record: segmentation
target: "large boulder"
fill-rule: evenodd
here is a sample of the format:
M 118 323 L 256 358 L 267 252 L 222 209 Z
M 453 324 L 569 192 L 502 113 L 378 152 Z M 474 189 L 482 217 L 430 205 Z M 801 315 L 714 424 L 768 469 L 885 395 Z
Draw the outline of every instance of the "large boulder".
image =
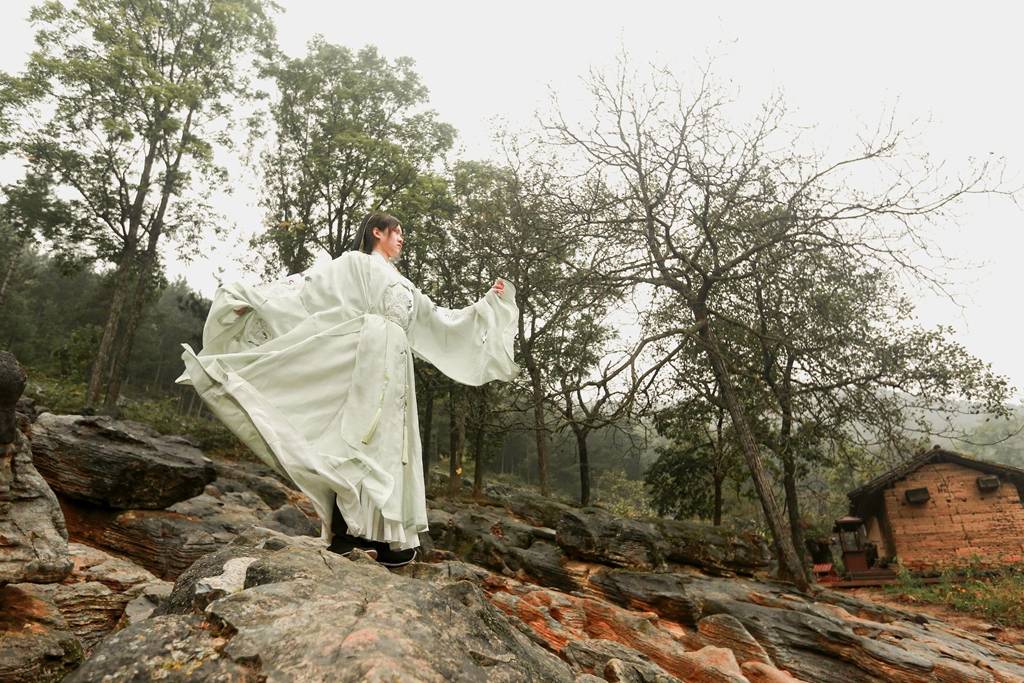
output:
M 477 584 L 464 580 L 437 583 L 392 572 L 362 554 L 353 561 L 310 545 L 310 541 L 266 532 L 262 547 L 233 545 L 206 561 L 206 570 L 182 574 L 174 593 L 194 597 L 172 600 L 175 608 L 108 637 L 78 671 L 67 679 L 70 683 L 92 681 L 162 680 L 167 681 L 229 680 L 248 681 L 491 681 L 574 681 L 568 665 L 535 643 L 487 600 Z M 225 592 L 197 612 L 196 583 L 214 581 Z
M 270 527 L 289 535 L 319 535 L 319 530 L 306 516 L 289 504 L 272 511 L 257 494 L 246 491 L 222 492 L 212 484 L 204 493 L 173 505 L 165 510 L 114 510 L 98 508 L 67 499 L 61 501 L 71 537 L 129 558 L 163 579 L 173 580 L 198 559 L 225 546 L 246 530 L 255 525 Z
M 140 423 L 103 416 L 58 415 L 44 413 L 38 416 L 33 426 L 33 450 L 37 467 L 52 487 L 60 496 L 100 506 L 121 509 L 162 509 L 197 495 L 217 476 L 213 463 L 183 437 L 165 436 Z
M 239 534 L 254 526 L 266 527 L 285 534 L 320 537 L 320 523 L 307 498 L 300 492 L 290 488 L 266 468 L 253 463 L 219 461 L 210 463 L 217 478 L 204 486 L 199 494 L 160 509 L 117 509 L 66 496 L 59 499 L 71 538 L 130 559 L 163 579 L 172 580 L 199 558 L 228 544 Z
M 64 520 L 56 497 L 34 466 L 30 447 L 22 432 L 14 430 L 12 443 L 3 448 L 6 452 L 0 456 L 0 585 L 22 582 L 53 582 L 62 580 L 72 569 L 72 563 L 68 556 L 67 533 Z

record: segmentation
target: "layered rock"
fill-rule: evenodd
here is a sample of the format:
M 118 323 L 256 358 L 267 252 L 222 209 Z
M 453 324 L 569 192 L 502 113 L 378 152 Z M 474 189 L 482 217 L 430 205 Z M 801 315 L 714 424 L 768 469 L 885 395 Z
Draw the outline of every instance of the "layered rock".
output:
M 556 529 L 558 545 L 572 558 L 595 561 L 615 566 L 654 569 L 673 563 L 697 567 L 708 573 L 721 576 L 750 575 L 767 570 L 772 559 L 764 540 L 753 534 L 735 531 L 726 526 L 717 527 L 701 523 L 666 519 L 636 520 L 620 517 L 600 508 L 591 507 L 567 511 L 560 516 Z
M 50 485 L 60 496 L 100 506 L 121 509 L 161 509 L 200 494 L 216 475 L 213 463 L 184 438 L 163 435 L 140 423 L 100 416 L 57 415 L 44 413 L 37 417 L 33 427 L 33 450 L 37 466 Z
M 56 605 L 44 595 L 33 594 L 31 584 L 0 586 L 0 681 L 7 683 L 46 683 L 60 681 L 79 664 L 83 656 L 81 644 L 71 631 Z
M 60 583 L 41 585 L 20 585 L 21 590 L 56 606 L 67 625 L 67 629 L 76 636 L 86 652 L 99 640 L 126 621 L 125 615 L 127 604 L 138 600 L 127 621 L 144 619 L 155 607 L 161 597 L 168 595 L 172 584 L 158 579 L 149 572 L 131 562 L 111 556 L 99 550 L 76 543 L 70 543 L 69 550 L 75 567 L 72 573 Z M 144 609 L 147 601 L 150 605 L 148 610 Z
M 575 582 L 564 570 L 571 560 L 587 560 L 615 566 L 649 569 L 666 569 L 680 565 L 696 567 L 708 573 L 725 576 L 750 575 L 767 570 L 770 558 L 766 544 L 761 538 L 722 527 L 672 520 L 634 520 L 622 518 L 596 507 L 579 509 L 529 493 L 495 488 L 496 495 L 492 503 L 480 502 L 468 503 L 438 498 L 428 512 L 429 533 L 434 546 L 453 552 L 456 556 L 500 572 L 565 590 L 574 590 Z
M 320 535 L 319 521 L 308 499 L 266 468 L 256 463 L 213 461 L 202 455 L 187 438 L 161 435 L 143 424 L 104 417 L 58 416 L 42 412 L 33 426 L 35 456 L 46 464 L 42 471 L 56 490 L 71 538 L 134 560 L 160 578 L 173 580 L 197 559 L 226 545 L 244 530 L 258 524 L 291 535 Z
M 56 498 L 47 483 L 34 466 L 31 447 L 22 430 L 28 428 L 29 418 L 15 409 L 26 404 L 21 398 L 27 378 L 24 370 L 10 352 L 0 351 L 0 586 L 10 583 L 59 581 L 71 571 L 67 550 L 67 533 Z
M 72 564 L 68 556 L 67 542 L 68 536 L 57 499 L 34 466 L 30 446 L 20 431 L 14 430 L 13 442 L 4 447 L 5 454 L 0 455 L 0 585 L 21 582 L 52 582 L 62 580 L 71 570 Z
M 132 559 L 160 578 L 173 580 L 199 558 L 228 544 L 239 534 L 255 525 L 267 526 L 287 534 L 319 535 L 318 527 L 291 503 L 272 511 L 261 497 L 249 491 L 222 492 L 215 484 L 207 487 L 204 493 L 173 505 L 165 510 L 113 510 L 93 507 L 68 499 L 61 501 L 70 534 L 74 538 Z
M 617 519 L 600 509 L 574 509 L 558 504 L 539 504 L 528 496 L 520 513 L 514 493 L 504 492 L 496 505 L 436 501 L 446 509 L 431 509 L 431 539 L 436 547 L 447 549 L 449 558 L 463 557 L 497 572 L 474 576 L 497 607 L 528 625 L 542 643 L 587 674 L 614 680 L 658 680 L 663 674 L 680 680 L 823 681 L 1024 681 L 1024 654 L 982 635 L 966 632 L 913 614 L 876 605 L 826 590 L 811 596 L 796 592 L 791 585 L 760 578 L 730 577 L 762 566 L 762 548 L 739 535 L 690 525 Z M 661 670 L 639 672 L 637 656 Z
M 604 569 L 589 574 L 583 591 L 623 607 L 651 611 L 697 633 L 685 639 L 693 645 L 708 644 L 728 647 L 751 662 L 766 664 L 762 651 L 771 663 L 803 680 L 884 681 L 1024 681 L 1024 653 L 991 640 L 938 623 L 921 624 L 919 616 L 887 609 L 882 613 L 871 606 L 824 590 L 813 597 L 798 593 L 786 584 L 673 573 L 656 573 L 619 569 Z M 861 616 L 852 615 L 848 608 L 860 608 Z M 701 627 L 709 617 L 716 621 Z
M 50 582 L 62 580 L 73 568 L 68 556 L 67 535 L 56 498 L 33 465 L 30 446 L 23 433 L 29 423 L 28 417 L 16 411 L 16 407 L 27 405 L 19 399 L 26 383 L 26 374 L 12 354 L 3 350 L 0 354 L 0 681 L 43 683 L 59 680 L 83 658 L 80 642 L 70 631 L 56 604 L 48 596 L 35 594 L 37 583 L 22 584 L 16 582 Z

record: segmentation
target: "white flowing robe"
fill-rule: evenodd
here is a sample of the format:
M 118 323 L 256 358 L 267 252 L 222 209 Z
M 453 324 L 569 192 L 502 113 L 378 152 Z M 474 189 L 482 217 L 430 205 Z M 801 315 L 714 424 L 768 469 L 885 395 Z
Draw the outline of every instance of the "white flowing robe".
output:
M 436 306 L 381 255 L 350 251 L 335 259 L 273 283 L 252 286 L 232 282 L 218 287 L 204 329 L 202 350 L 197 354 L 183 343 L 185 371 L 175 382 L 193 386 L 211 411 L 262 460 L 293 483 L 311 499 L 322 521 L 322 539 L 331 540 L 332 507 L 336 501 L 352 535 L 390 543 L 392 550 L 419 546 L 418 533 L 428 530 L 412 357 L 409 349 L 458 382 L 475 386 L 494 380 L 511 380 L 519 371 L 512 354 L 518 316 L 514 287 L 507 281 L 502 295 L 492 291 L 470 306 L 455 311 Z

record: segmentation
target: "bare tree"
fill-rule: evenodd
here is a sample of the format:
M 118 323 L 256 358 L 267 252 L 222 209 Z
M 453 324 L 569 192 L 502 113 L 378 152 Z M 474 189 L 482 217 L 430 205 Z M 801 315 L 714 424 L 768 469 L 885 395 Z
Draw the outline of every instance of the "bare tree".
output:
M 800 151 L 802 139 L 786 131 L 781 101 L 769 101 L 747 126 L 732 125 L 725 110 L 728 103 L 705 79 L 689 90 L 664 69 L 641 81 L 622 57 L 614 75 L 593 72 L 588 82 L 594 105 L 594 119 L 586 124 L 570 124 L 558 109 L 544 125 L 550 143 L 574 152 L 583 169 L 579 176 L 586 185 L 604 184 L 611 219 L 592 223 L 588 239 L 609 241 L 618 247 L 615 259 L 605 262 L 602 275 L 613 285 L 649 286 L 676 310 L 675 323 L 663 329 L 693 340 L 713 374 L 751 475 L 779 556 L 781 572 L 803 589 L 809 582 L 781 512 L 745 400 L 739 367 L 747 349 L 727 334 L 732 301 L 727 294 L 762 271 L 762 255 L 830 253 L 890 271 L 898 270 L 938 286 L 942 283 L 915 255 L 915 251 L 932 252 L 925 226 L 961 196 L 981 191 L 991 169 L 982 164 L 963 178 L 943 179 L 925 158 L 908 155 L 901 132 L 889 121 L 860 143 L 854 153 L 832 162 Z

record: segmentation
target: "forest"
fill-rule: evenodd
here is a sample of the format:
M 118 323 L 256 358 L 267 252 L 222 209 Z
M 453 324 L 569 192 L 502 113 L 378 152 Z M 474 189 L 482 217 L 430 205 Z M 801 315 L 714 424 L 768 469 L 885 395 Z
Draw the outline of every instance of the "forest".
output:
M 399 269 L 440 306 L 459 309 L 481 298 L 498 276 L 516 285 L 518 380 L 466 388 L 417 360 L 416 377 L 425 471 L 455 492 L 497 481 L 519 482 L 582 505 L 601 504 L 626 515 L 701 519 L 755 529 L 771 540 L 784 575 L 807 585 L 806 542 L 847 511 L 846 491 L 935 444 L 1024 468 L 1024 415 L 1010 381 L 955 340 L 952 328 L 919 326 L 910 294 L 916 288 L 944 289 L 950 276 L 930 232 L 951 208 L 975 194 L 1007 194 L 998 166 L 982 158 L 950 170 L 912 149 L 908 133 L 884 116 L 868 136 L 850 136 L 844 152 L 817 152 L 804 143 L 782 96 L 767 100 L 754 116 L 740 117 L 713 69 L 685 74 L 634 63 L 624 51 L 612 69 L 588 74 L 588 120 L 567 118 L 555 97 L 530 129 L 494 129 L 499 158 L 463 159 L 454 152 L 459 132 L 431 109 L 430 92 L 411 58 L 372 46 L 357 48 L 314 38 L 299 57 L 285 54 L 275 40 L 275 4 L 264 0 L 150 3 L 82 0 L 73 6 L 43 1 L 31 14 L 37 44 L 22 73 L 0 74 L 0 154 L 19 163 L 21 175 L 0 187 L 0 348 L 11 351 L 28 370 L 30 396 L 57 412 L 112 414 L 150 422 L 161 431 L 186 434 L 205 449 L 246 457 L 240 443 L 207 412 L 191 388 L 177 385 L 183 342 L 198 350 L 210 303 L 184 279 L 169 279 L 166 260 L 198 254 L 210 238 L 235 239 L 253 282 L 279 279 L 346 252 L 366 212 L 381 209 L 399 218 L 408 237 Z M 224 214 L 218 196 L 235 182 L 227 158 L 241 159 L 259 181 L 263 225 L 248 239 Z

